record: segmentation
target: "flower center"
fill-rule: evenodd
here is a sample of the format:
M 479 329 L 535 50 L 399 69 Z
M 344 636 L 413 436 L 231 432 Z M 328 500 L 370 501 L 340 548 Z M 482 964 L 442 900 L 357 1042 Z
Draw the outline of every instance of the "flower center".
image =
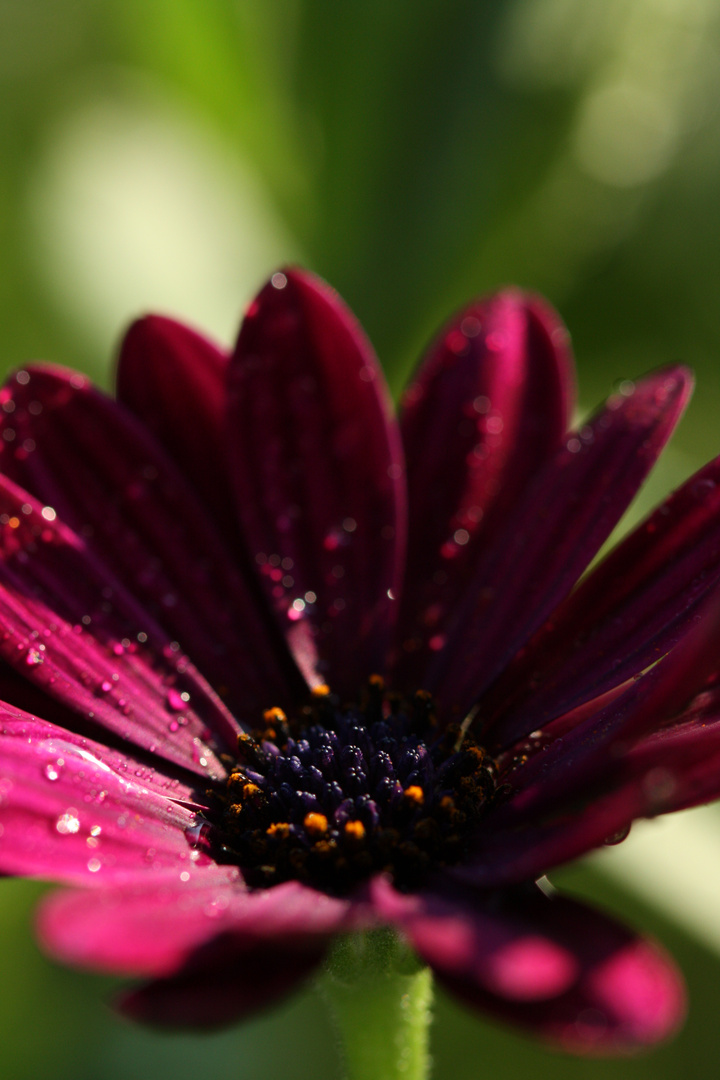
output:
M 341 706 L 325 686 L 315 690 L 311 703 L 291 720 L 278 708 L 268 709 L 259 728 L 238 738 L 238 762 L 232 766 L 209 839 L 216 859 L 240 865 L 250 886 L 267 887 L 295 878 L 333 894 L 343 894 L 363 879 L 382 870 L 391 874 L 398 888 L 416 888 L 434 868 L 456 862 L 463 856 L 469 831 L 478 822 L 496 791 L 496 765 L 459 726 L 438 730 L 431 696 L 420 690 L 410 700 L 387 692 L 380 676 L 372 676 L 358 704 Z

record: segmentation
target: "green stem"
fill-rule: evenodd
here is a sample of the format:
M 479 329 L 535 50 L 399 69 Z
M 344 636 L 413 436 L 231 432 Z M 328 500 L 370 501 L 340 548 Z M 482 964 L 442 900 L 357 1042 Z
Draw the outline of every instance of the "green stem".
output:
M 430 1067 L 428 1048 L 432 995 L 431 971 L 422 967 L 392 930 L 380 929 L 339 938 L 331 954 L 319 986 L 333 1017 L 339 1036 L 348 1080 L 428 1080 Z

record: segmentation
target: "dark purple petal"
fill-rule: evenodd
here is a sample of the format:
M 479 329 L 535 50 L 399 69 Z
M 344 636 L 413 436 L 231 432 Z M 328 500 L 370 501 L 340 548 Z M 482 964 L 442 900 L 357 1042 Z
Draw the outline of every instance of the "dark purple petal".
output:
M 130 326 L 121 345 L 117 373 L 117 396 L 159 440 L 205 503 L 212 508 L 214 517 L 234 539 L 235 533 L 231 486 L 228 474 L 225 429 L 226 403 L 226 374 L 230 355 L 201 334 L 169 318 L 153 315 L 138 320 Z
M 559 446 L 569 422 L 573 396 L 573 370 L 567 332 L 557 316 L 537 298 L 510 290 L 468 306 L 443 329 L 404 396 L 401 425 L 408 466 L 408 561 L 399 632 L 401 679 L 423 670 L 430 652 L 441 647 L 451 609 L 465 588 L 481 547 L 515 505 L 531 478 Z
M 648 802 L 648 813 L 663 813 L 689 808 L 720 797 L 720 704 L 718 687 L 709 690 L 703 691 L 676 723 L 653 734 L 630 750 L 623 761 L 623 771 L 627 783 L 640 785 Z
M 235 948 L 249 950 L 260 945 L 272 950 L 279 942 L 306 939 L 324 943 L 329 935 L 359 925 L 360 914 L 349 901 L 332 898 L 292 881 L 271 889 L 248 892 L 240 881 L 232 881 L 233 868 L 211 866 L 184 881 L 162 882 L 155 886 L 118 889 L 66 891 L 51 894 L 40 910 L 39 925 L 42 944 L 52 955 L 66 962 L 117 973 L 157 977 L 175 974 L 198 947 L 224 935 L 231 935 Z M 235 969 L 236 978 L 242 982 L 242 969 Z
M 643 939 L 605 915 L 578 902 L 558 896 L 548 897 L 534 886 L 489 897 L 469 890 L 400 898 L 387 887 L 378 904 L 383 915 L 398 922 L 421 957 L 432 966 L 441 983 L 472 1006 L 481 1008 L 523 1028 L 569 1052 L 597 1054 L 626 1054 L 665 1038 L 678 1027 L 686 1011 L 683 983 L 671 960 L 655 945 Z
M 303 685 L 260 595 L 255 595 L 243 580 L 209 518 L 206 508 L 153 438 L 131 414 L 91 386 L 85 378 L 60 369 L 32 368 L 15 375 L 2 391 L 0 468 L 10 477 L 56 511 L 136 597 L 173 640 L 179 641 L 195 662 L 245 716 L 273 704 L 287 704 L 301 695 Z
M 87 886 L 125 885 L 134 881 L 179 881 L 183 872 L 188 879 L 198 873 L 186 832 L 194 826 L 197 815 L 177 802 L 190 794 L 187 786 L 164 779 L 152 769 L 125 756 L 18 713 L 4 703 L 0 705 L 0 758 L 3 772 L 0 781 L 0 872 L 7 874 L 22 874 Z
M 658 371 L 638 382 L 629 394 L 612 396 L 605 407 L 576 433 L 571 434 L 553 460 L 541 470 L 518 507 L 496 534 L 473 574 L 465 601 L 458 606 L 446 643 L 429 668 L 426 685 L 446 706 L 454 706 L 460 719 L 511 658 L 520 649 L 568 593 L 621 516 L 670 435 L 691 392 L 691 377 L 685 368 L 673 367 Z
M 487 889 L 533 879 L 627 831 L 634 819 L 671 809 L 675 771 L 669 746 L 665 759 L 660 752 L 643 762 L 642 749 L 648 732 L 667 724 L 673 717 L 679 717 L 717 663 L 717 643 L 720 632 L 720 605 L 714 596 L 704 604 L 698 623 L 680 644 L 654 668 L 593 715 L 533 755 L 504 778 L 516 790 L 488 813 L 474 838 L 466 864 L 449 869 L 449 875 Z M 712 736 L 708 733 L 708 758 L 713 754 Z M 682 785 L 683 772 L 679 764 L 676 783 Z
M 274 275 L 247 312 L 230 370 L 231 401 L 230 414 L 231 463 L 240 521 L 269 597 L 288 631 L 305 620 L 313 629 L 321 665 L 315 679 L 332 679 L 334 690 L 354 693 L 369 673 L 382 669 L 393 613 L 405 535 L 403 457 L 380 368 L 362 332 L 334 292 L 317 279 L 294 270 Z
M 634 530 L 566 600 L 516 663 L 510 665 L 483 704 L 484 716 L 496 714 L 501 718 L 492 727 L 497 740 L 507 743 L 543 726 L 547 721 L 605 692 L 643 670 L 678 642 L 694 618 L 698 603 L 720 579 L 720 459 L 715 459 L 692 477 Z
M 119 1011 L 133 1020 L 171 1029 L 212 1029 L 231 1024 L 272 1006 L 300 987 L 315 971 L 325 955 L 329 939 L 307 936 L 254 943 L 239 942 L 229 933 L 207 944 L 191 957 L 181 971 L 169 978 L 157 980 L 121 996 L 115 1004 Z
M 233 749 L 238 729 L 237 723 L 175 644 L 169 640 L 116 578 L 112 577 L 74 533 L 56 519 L 54 510 L 44 506 L 0 475 L 0 624 L 0 657 L 49 696 L 76 713 L 82 726 L 89 720 L 128 741 L 202 775 L 225 775 L 211 744 Z
M 524 762 L 507 779 L 518 791 L 511 803 L 513 813 L 530 813 L 533 817 L 548 807 L 557 807 L 569 796 L 573 798 L 591 783 L 607 784 L 617 777 L 624 755 L 642 738 L 680 716 L 717 670 L 717 643 L 720 636 L 720 596 L 716 590 L 702 604 L 689 631 L 678 645 L 643 676 L 629 683 L 624 691 L 617 696 L 607 695 L 601 699 L 601 707 L 571 729 L 562 731 L 555 740 Z

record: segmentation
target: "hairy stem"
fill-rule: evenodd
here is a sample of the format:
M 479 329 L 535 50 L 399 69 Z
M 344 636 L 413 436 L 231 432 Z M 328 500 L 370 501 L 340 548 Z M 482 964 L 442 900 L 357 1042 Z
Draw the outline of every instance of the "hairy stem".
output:
M 392 930 L 379 929 L 340 938 L 331 953 L 319 985 L 333 1017 L 339 1037 L 348 1080 L 428 1080 L 430 1067 L 428 1049 L 432 994 L 432 981 L 429 969 L 422 967 Z

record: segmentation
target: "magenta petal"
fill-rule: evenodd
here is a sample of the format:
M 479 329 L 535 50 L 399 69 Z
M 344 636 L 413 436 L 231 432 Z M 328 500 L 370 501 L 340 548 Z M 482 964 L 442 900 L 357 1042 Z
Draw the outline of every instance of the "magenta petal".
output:
M 235 1022 L 273 1005 L 292 992 L 316 970 L 327 950 L 327 939 L 306 937 L 250 944 L 236 941 L 231 933 L 214 940 L 191 957 L 182 970 L 170 978 L 157 980 L 121 996 L 115 1004 L 119 1011 L 133 1020 L 171 1029 L 213 1029 Z
M 204 501 L 211 507 L 215 518 L 234 537 L 234 520 L 231 510 L 231 488 L 227 470 L 225 437 L 226 377 L 229 355 L 201 334 L 169 318 L 152 315 L 138 320 L 131 325 L 122 343 L 117 368 L 117 396 L 159 440 Z
M 715 459 L 692 477 L 631 533 L 568 598 L 516 663 L 510 665 L 483 704 L 484 715 L 500 714 L 497 730 L 500 741 L 511 741 L 539 728 L 558 715 L 600 695 L 643 670 L 678 642 L 696 616 L 697 605 L 720 577 L 720 459 Z
M 685 1013 L 684 987 L 675 966 L 660 949 L 603 914 L 573 900 L 555 896 L 550 898 L 534 887 L 488 896 L 470 891 L 427 893 L 399 900 L 385 884 L 386 895 L 377 897 L 381 913 L 397 922 L 419 955 L 431 965 L 442 984 L 465 1001 L 522 1027 L 570 1052 L 595 1054 L 624 1054 L 667 1038 L 679 1025 Z
M 49 695 L 77 714 L 81 725 L 89 720 L 142 747 L 202 775 L 225 775 L 210 743 L 233 747 L 239 729 L 234 719 L 174 643 L 165 636 L 143 609 L 93 556 L 78 537 L 56 519 L 53 510 L 40 504 L 0 475 L 0 621 L 5 631 L 0 639 L 0 657 Z
M 621 516 L 676 425 L 691 391 L 691 377 L 685 368 L 675 367 L 658 371 L 638 382 L 630 395 L 611 397 L 605 407 L 575 434 L 535 478 L 520 505 L 497 532 L 475 571 L 464 602 L 459 605 L 446 644 L 429 669 L 426 686 L 442 699 L 456 703 L 460 719 L 511 658 L 564 599 Z
M 7 874 L 22 874 L 95 887 L 122 884 L 143 879 L 155 882 L 171 878 L 177 881 L 182 871 L 196 872 L 186 832 L 195 822 L 195 813 L 174 801 L 185 794 L 188 788 L 166 781 L 164 793 L 154 771 L 139 765 L 134 770 L 130 759 L 23 715 L 4 704 L 0 705 L 0 757 L 2 764 L 0 811 L 0 872 Z
M 307 940 L 325 944 L 328 935 L 357 926 L 360 915 L 350 902 L 334 899 L 292 881 L 260 892 L 247 892 L 240 881 L 231 881 L 232 868 L 211 866 L 184 881 L 162 882 L 156 887 L 93 891 L 64 891 L 50 895 L 40 910 L 40 937 L 47 951 L 65 962 L 123 974 L 164 977 L 177 973 L 197 948 L 223 935 L 231 935 L 235 948 L 249 950 L 258 945 L 271 949 L 279 942 Z M 243 972 L 235 971 L 239 981 Z
M 332 673 L 333 690 L 355 693 L 368 674 L 383 667 L 388 636 L 394 617 L 393 592 L 397 587 L 405 534 L 403 456 L 380 367 L 356 323 L 328 285 L 295 270 L 275 275 L 248 310 L 231 365 L 230 442 L 239 518 L 268 594 L 291 641 L 294 627 L 306 620 L 314 629 L 320 662 L 318 677 L 325 682 L 327 666 Z
M 5 448 L 0 457 L 2 471 L 55 511 L 121 580 L 172 639 L 179 641 L 206 676 L 214 681 L 245 714 L 272 704 L 287 704 L 302 693 L 303 684 L 272 621 L 253 579 L 251 591 L 196 495 L 161 448 L 134 417 L 78 375 L 55 368 L 31 368 L 10 379 L 3 390 L 4 404 L 0 419 Z M 272 687 L 273 701 L 267 701 L 268 686 Z
M 427 652 L 440 647 L 452 607 L 465 588 L 479 549 L 517 503 L 530 479 L 559 446 L 568 425 L 573 395 L 573 369 L 567 333 L 558 317 L 538 299 L 510 289 L 466 308 L 440 333 L 403 398 L 401 426 L 408 465 L 409 528 L 408 559 L 399 636 L 401 647 L 400 665 L 407 681 L 427 663 Z

